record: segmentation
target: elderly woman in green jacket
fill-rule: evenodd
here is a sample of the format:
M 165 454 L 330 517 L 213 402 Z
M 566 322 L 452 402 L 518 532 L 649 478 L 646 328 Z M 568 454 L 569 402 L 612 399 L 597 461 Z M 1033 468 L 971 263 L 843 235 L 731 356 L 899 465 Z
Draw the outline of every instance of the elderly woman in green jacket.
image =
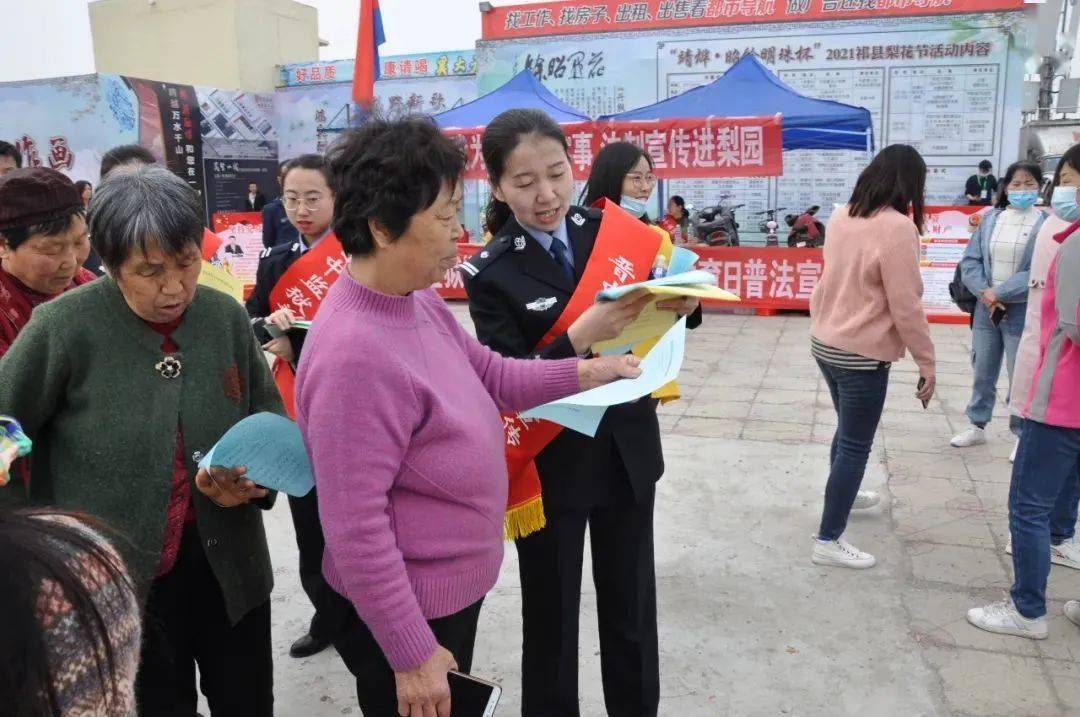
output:
M 90 205 L 92 243 L 111 274 L 39 308 L 0 364 L 0 413 L 17 416 L 35 445 L 28 477 L 3 489 L 5 500 L 54 505 L 95 515 L 115 528 L 145 609 L 144 640 L 136 693 L 140 715 L 192 715 L 196 713 L 195 665 L 213 715 L 258 716 L 273 714 L 269 600 L 272 573 L 261 513 L 274 499 L 245 476 L 242 466 L 209 474 L 197 468 L 200 459 L 234 423 L 255 412 L 284 410 L 243 307 L 224 294 L 197 285 L 201 266 L 202 210 L 197 195 L 182 180 L 160 167 L 146 166 L 112 176 L 99 187 Z

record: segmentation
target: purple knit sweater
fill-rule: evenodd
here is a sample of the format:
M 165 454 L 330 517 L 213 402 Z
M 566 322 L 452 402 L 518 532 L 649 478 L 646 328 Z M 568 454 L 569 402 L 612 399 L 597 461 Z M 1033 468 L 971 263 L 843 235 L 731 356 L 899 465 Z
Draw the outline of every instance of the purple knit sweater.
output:
M 508 487 L 500 409 L 515 412 L 578 392 L 577 360 L 548 361 L 507 359 L 482 346 L 462 329 L 439 296 L 429 290 L 402 297 L 385 295 L 366 288 L 346 273 L 331 287 L 306 340 L 296 382 L 297 419 L 313 462 L 326 547 L 323 570 L 330 585 L 350 599 L 396 671 L 414 669 L 434 653 L 437 642 L 426 621 L 453 614 L 478 601 L 495 585 L 503 554 L 503 523 Z

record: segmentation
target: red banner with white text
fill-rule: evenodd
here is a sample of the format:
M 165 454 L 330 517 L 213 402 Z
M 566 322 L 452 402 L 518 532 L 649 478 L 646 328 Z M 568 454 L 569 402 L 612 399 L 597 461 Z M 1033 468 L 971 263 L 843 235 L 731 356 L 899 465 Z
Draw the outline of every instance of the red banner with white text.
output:
M 642 148 L 652 160 L 655 175 L 660 178 L 702 178 L 776 176 L 783 174 L 782 135 L 782 118 L 778 115 L 773 117 L 707 118 L 652 120 L 624 122 L 602 121 L 562 124 L 567 137 L 572 168 L 576 179 L 587 179 L 596 156 L 606 145 L 619 141 L 628 141 Z M 460 139 L 467 153 L 465 177 L 471 179 L 486 179 L 487 173 L 482 156 L 483 127 L 447 129 L 446 134 Z
M 834 20 L 862 20 L 889 17 L 992 12 L 1024 9 L 1025 0 L 651 0 L 635 2 L 620 0 L 558 0 L 497 7 L 482 13 L 482 39 L 490 40 L 586 33 L 615 32 L 758 23 Z

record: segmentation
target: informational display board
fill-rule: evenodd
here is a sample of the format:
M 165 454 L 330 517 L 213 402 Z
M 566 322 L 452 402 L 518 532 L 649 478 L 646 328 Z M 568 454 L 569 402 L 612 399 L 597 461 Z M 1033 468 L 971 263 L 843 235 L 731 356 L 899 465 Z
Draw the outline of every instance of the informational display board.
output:
M 648 16 L 659 22 L 623 23 L 641 31 L 616 34 L 619 14 L 564 31 L 582 35 L 543 37 L 544 27 L 516 27 L 488 34 L 477 49 L 480 92 L 491 91 L 521 69 L 532 69 L 547 87 L 577 109 L 594 116 L 647 105 L 709 82 L 751 52 L 784 82 L 809 96 L 868 108 L 873 120 L 876 150 L 898 141 L 918 148 L 928 163 L 927 200 L 936 204 L 953 204 L 961 199 L 965 182 L 983 158 L 1000 168 L 1017 156 L 1023 72 L 1030 40 L 1023 12 L 972 13 L 976 9 L 1001 10 L 1014 6 L 952 3 L 954 15 L 943 5 L 913 4 L 897 18 L 873 11 L 847 12 L 848 3 L 836 3 L 835 12 L 814 13 L 815 3 L 806 3 L 805 22 L 728 24 L 735 14 L 712 27 L 670 28 L 695 23 L 688 13 L 683 23 L 676 15 L 681 3 L 662 3 L 672 22 L 660 22 L 660 7 Z M 846 202 L 870 154 L 856 151 L 801 150 L 784 152 L 784 175 L 774 179 L 673 179 L 662 181 L 650 211 L 657 211 L 676 193 L 699 208 L 724 202 L 744 205 L 736 211 L 744 244 L 765 243 L 757 229 L 766 209 L 784 208 L 779 214 L 800 213 L 813 203 L 822 207 L 818 217 L 826 220 L 834 204 Z M 564 8 L 574 7 L 573 24 L 586 15 L 579 3 L 554 3 L 546 34 L 557 34 Z M 534 16 L 515 15 L 513 22 L 541 22 L 545 3 L 506 10 L 538 13 Z M 589 72 L 589 61 L 595 57 L 604 71 Z
M 591 117 L 622 112 L 656 102 L 657 63 L 656 56 L 657 39 L 653 37 L 604 37 L 556 38 L 496 43 L 478 43 L 477 55 L 479 72 L 477 83 L 480 95 L 490 92 L 506 82 L 523 69 L 531 70 L 545 86 L 567 103 Z
M 341 131 L 353 125 L 356 119 L 356 109 L 351 100 L 351 84 L 339 82 L 335 84 L 320 84 L 279 89 L 274 95 L 275 119 L 279 140 L 279 154 L 285 159 L 308 153 L 325 151 Z M 456 107 L 477 98 L 476 77 L 451 75 L 409 79 L 381 80 L 375 83 L 375 111 L 382 116 L 394 119 L 412 113 L 435 114 Z
M 236 212 L 247 211 L 248 184 L 255 181 L 259 191 L 268 201 L 278 196 L 277 172 L 279 163 L 274 159 L 265 160 L 235 159 L 231 160 L 213 159 L 204 159 L 204 173 L 206 192 L 206 202 L 212 216 L 220 212 Z
M 1002 157 L 1009 157 L 1004 148 L 1005 78 L 1008 70 L 1009 38 L 999 20 L 983 19 L 962 29 L 936 29 L 892 23 L 869 25 L 850 23 L 841 34 L 835 27 L 789 26 L 788 34 L 764 33 L 706 40 L 685 40 L 661 43 L 658 59 L 662 95 L 668 97 L 713 80 L 746 53 L 753 53 L 791 87 L 808 96 L 864 107 L 871 111 L 877 148 L 896 143 L 910 144 L 922 153 L 931 169 L 928 179 L 928 201 L 948 205 L 962 195 L 964 182 L 983 158 L 1000 165 Z M 785 174 L 771 183 L 769 202 L 797 213 L 813 203 L 822 206 L 821 218 L 826 219 L 833 204 L 845 202 L 868 158 L 863 152 L 800 149 L 785 153 Z M 668 193 L 699 195 L 733 189 L 697 182 L 688 186 L 672 182 Z M 750 200 L 740 219 L 767 208 Z M 744 182 L 741 193 L 754 192 Z M 737 204 L 741 192 L 733 190 Z

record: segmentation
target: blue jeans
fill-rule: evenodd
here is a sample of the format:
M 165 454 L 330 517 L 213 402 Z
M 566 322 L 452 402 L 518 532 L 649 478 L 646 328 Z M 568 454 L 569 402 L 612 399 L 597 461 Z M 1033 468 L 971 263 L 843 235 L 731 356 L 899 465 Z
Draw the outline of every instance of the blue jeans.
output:
M 828 387 L 839 419 L 830 452 L 830 472 L 825 492 L 824 507 L 818 537 L 822 540 L 836 540 L 842 535 L 863 478 L 878 424 L 882 414 L 889 378 L 889 367 L 869 371 L 851 370 L 817 361 Z
M 981 303 L 977 304 L 972 323 L 972 347 L 971 358 L 974 376 L 973 393 L 965 414 L 973 424 L 984 426 L 990 422 L 997 396 L 997 382 L 999 378 L 1003 354 L 1006 360 L 1010 386 L 1018 346 L 1024 327 L 1027 303 L 1009 303 L 1006 315 L 997 327 L 991 322 L 989 310 Z M 1020 418 L 1010 415 L 1010 430 L 1019 437 L 1021 430 Z
M 1009 521 L 1013 550 L 1014 583 L 1010 594 L 1017 609 L 1024 617 L 1037 618 L 1046 614 L 1045 593 L 1050 567 L 1050 547 L 1052 539 L 1072 537 L 1077 516 L 1077 501 L 1080 496 L 1080 429 L 1056 427 L 1030 420 L 1025 420 L 1013 469 L 1009 498 Z

